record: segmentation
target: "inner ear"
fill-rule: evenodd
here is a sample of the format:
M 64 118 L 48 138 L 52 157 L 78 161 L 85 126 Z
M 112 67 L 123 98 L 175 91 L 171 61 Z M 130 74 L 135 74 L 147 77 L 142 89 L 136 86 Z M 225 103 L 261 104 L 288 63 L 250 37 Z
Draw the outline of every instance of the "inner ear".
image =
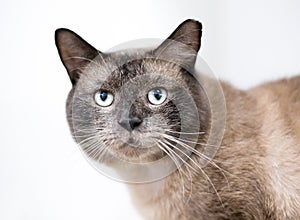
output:
M 71 81 L 73 85 L 77 82 L 80 76 L 82 68 L 92 61 L 92 60 L 101 53 L 97 50 L 78 35 L 72 31 L 67 29 L 57 29 L 55 33 L 55 40 L 58 51 L 62 62 L 67 70 Z
M 197 54 L 200 48 L 201 44 L 202 24 L 196 20 L 188 19 L 179 25 L 173 33 L 154 51 L 154 54 L 160 58 L 170 60 L 176 62 L 186 68 L 191 68 L 195 63 Z

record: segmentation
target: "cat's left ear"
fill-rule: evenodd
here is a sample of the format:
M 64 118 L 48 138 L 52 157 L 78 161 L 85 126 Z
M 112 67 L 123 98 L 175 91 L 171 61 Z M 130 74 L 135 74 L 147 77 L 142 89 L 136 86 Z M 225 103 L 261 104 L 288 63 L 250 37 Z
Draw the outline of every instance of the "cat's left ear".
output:
M 175 31 L 154 51 L 155 56 L 159 58 L 169 60 L 175 62 L 188 69 L 193 68 L 196 60 L 197 54 L 200 48 L 201 44 L 202 24 L 196 20 L 188 19 L 179 25 Z
M 78 35 L 72 31 L 67 29 L 62 28 L 56 30 L 55 35 L 55 41 L 61 60 L 66 68 L 69 75 L 71 81 L 74 86 L 80 77 L 83 68 L 91 62 L 96 56 L 100 55 L 100 52 L 97 50 Z

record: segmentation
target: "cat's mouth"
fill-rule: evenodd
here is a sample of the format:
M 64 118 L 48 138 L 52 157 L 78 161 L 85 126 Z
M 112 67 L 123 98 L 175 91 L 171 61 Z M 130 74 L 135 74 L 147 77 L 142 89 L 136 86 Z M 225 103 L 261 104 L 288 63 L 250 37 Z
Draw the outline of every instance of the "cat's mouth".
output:
M 133 147 L 139 147 L 141 145 L 140 141 L 135 138 L 131 137 L 129 137 L 126 142 L 127 144 Z
M 156 144 L 155 139 L 150 140 L 144 137 L 144 138 L 137 135 L 137 136 L 131 134 L 126 137 L 126 139 L 123 135 L 122 139 L 116 138 L 113 143 L 112 143 L 108 149 L 110 153 L 115 159 L 119 159 L 123 161 L 142 163 L 147 162 L 152 162 L 160 159 L 164 156 L 166 156 L 164 154 L 159 148 Z
M 125 147 L 129 147 L 135 149 L 147 149 L 151 148 L 155 146 L 155 142 L 154 141 L 150 141 L 145 139 L 143 140 L 142 138 L 136 137 L 132 135 L 133 136 L 126 137 L 128 138 L 123 138 L 122 141 L 123 142 L 122 145 L 123 149 Z
M 150 148 L 155 144 L 155 140 L 160 137 L 154 135 L 150 132 L 145 131 L 141 131 L 137 129 L 132 131 L 128 131 L 123 129 L 122 130 L 116 133 L 115 141 L 117 145 L 121 143 L 122 146 L 125 146 L 138 149 L 145 148 Z

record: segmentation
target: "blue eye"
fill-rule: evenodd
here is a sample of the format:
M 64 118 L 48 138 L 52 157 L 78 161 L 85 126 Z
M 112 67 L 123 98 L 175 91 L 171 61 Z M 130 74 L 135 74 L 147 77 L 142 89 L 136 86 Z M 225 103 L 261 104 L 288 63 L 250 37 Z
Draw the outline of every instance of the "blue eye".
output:
M 105 91 L 100 91 L 96 93 L 94 98 L 96 103 L 101 106 L 104 107 L 110 106 L 112 103 L 114 98 L 112 94 L 112 93 Z
M 167 98 L 167 94 L 166 90 L 165 90 L 161 88 L 155 88 L 157 89 L 153 89 L 148 92 L 148 99 L 151 104 L 155 105 L 159 105 L 163 103 L 166 99 Z

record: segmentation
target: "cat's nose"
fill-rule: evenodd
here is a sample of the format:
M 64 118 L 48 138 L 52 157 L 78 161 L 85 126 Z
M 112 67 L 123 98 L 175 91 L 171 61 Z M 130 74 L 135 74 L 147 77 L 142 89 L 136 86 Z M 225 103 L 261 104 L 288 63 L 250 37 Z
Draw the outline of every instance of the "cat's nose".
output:
M 133 129 L 139 126 L 142 122 L 142 120 L 141 119 L 137 117 L 132 117 L 134 118 L 130 118 L 129 123 L 131 128 Z
M 118 122 L 121 126 L 130 132 L 140 125 L 142 123 L 142 119 L 141 119 L 138 117 L 134 117 L 127 119 L 123 119 Z

